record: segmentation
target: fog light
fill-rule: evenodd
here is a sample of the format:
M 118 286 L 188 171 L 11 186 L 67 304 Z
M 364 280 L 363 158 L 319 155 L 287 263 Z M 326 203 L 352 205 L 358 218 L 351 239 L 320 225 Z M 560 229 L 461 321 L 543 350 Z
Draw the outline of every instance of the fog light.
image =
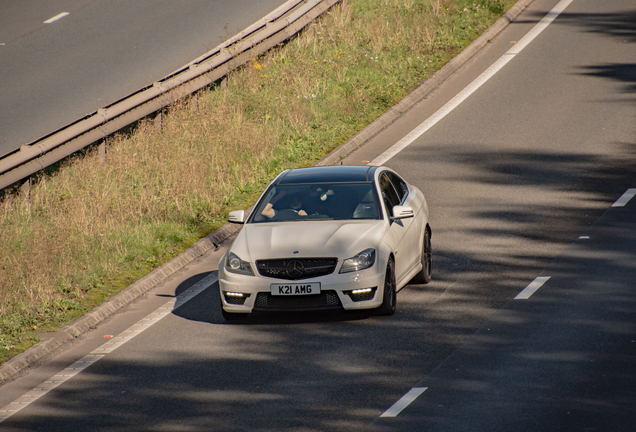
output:
M 355 295 L 360 294 L 368 293 L 372 291 L 374 289 L 370 288 L 365 288 L 367 289 L 359 289 L 351 291 L 351 294 Z
M 374 298 L 377 287 L 372 287 L 370 288 L 358 289 L 345 292 L 354 302 L 364 301 L 368 301 Z
M 224 298 L 225 296 L 225 300 L 228 304 L 239 305 L 244 305 L 244 304 L 248 297 L 250 297 L 250 294 L 241 293 L 237 292 L 223 292 Z

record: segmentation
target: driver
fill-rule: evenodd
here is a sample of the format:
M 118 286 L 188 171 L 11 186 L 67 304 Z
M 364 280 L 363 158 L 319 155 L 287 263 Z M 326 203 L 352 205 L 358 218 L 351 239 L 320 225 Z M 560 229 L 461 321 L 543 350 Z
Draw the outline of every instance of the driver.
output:
M 261 213 L 264 216 L 270 219 L 274 217 L 278 213 L 273 207 L 279 200 L 286 196 L 290 193 L 294 193 L 291 199 L 290 204 L 290 210 L 292 210 L 301 216 L 306 216 L 307 212 L 302 209 L 302 199 L 300 194 L 283 190 L 270 201 L 265 207 Z

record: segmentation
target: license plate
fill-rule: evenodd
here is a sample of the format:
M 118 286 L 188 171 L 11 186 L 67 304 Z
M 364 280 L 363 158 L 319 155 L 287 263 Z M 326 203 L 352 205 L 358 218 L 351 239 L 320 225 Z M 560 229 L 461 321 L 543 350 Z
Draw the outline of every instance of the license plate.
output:
M 274 295 L 284 296 L 291 295 L 305 295 L 320 294 L 320 283 L 292 283 L 290 284 L 271 284 L 270 286 L 271 294 Z

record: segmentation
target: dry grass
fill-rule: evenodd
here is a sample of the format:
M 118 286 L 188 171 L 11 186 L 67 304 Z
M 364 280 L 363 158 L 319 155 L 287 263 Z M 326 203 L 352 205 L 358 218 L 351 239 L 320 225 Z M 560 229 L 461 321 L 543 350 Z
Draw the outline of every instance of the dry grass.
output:
M 494 0 L 345 0 L 293 40 L 231 74 L 227 88 L 213 88 L 200 94 L 196 111 L 183 101 L 165 113 L 162 130 L 158 132 L 150 121 L 141 121 L 131 133 L 110 138 L 104 164 L 93 150 L 65 161 L 53 174 L 41 176 L 33 187 L 29 198 L 18 195 L 5 195 L 0 204 L 0 362 L 37 340 L 34 330 L 58 326 L 69 321 L 136 278 L 166 260 L 221 224 L 228 209 L 248 203 L 275 174 L 288 167 L 308 165 L 347 139 L 411 91 L 421 81 L 472 40 L 500 14 L 502 3 Z

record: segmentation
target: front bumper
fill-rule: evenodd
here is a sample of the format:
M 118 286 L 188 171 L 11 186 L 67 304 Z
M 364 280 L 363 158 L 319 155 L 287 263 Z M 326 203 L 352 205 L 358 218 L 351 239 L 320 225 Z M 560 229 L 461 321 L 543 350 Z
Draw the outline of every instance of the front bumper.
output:
M 265 277 L 258 274 L 254 276 L 245 276 L 232 273 L 226 271 L 222 262 L 219 268 L 219 276 L 220 296 L 223 309 L 227 312 L 236 313 L 249 313 L 253 311 L 302 311 L 335 309 L 356 310 L 377 308 L 383 303 L 384 271 L 378 271 L 381 267 L 377 261 L 373 267 L 361 271 L 342 274 L 336 273 L 315 278 L 294 281 Z M 270 284 L 309 283 L 319 282 L 321 286 L 321 294 L 313 295 L 291 295 L 285 296 L 271 295 Z M 358 294 L 351 293 L 355 290 L 370 289 L 371 291 Z

